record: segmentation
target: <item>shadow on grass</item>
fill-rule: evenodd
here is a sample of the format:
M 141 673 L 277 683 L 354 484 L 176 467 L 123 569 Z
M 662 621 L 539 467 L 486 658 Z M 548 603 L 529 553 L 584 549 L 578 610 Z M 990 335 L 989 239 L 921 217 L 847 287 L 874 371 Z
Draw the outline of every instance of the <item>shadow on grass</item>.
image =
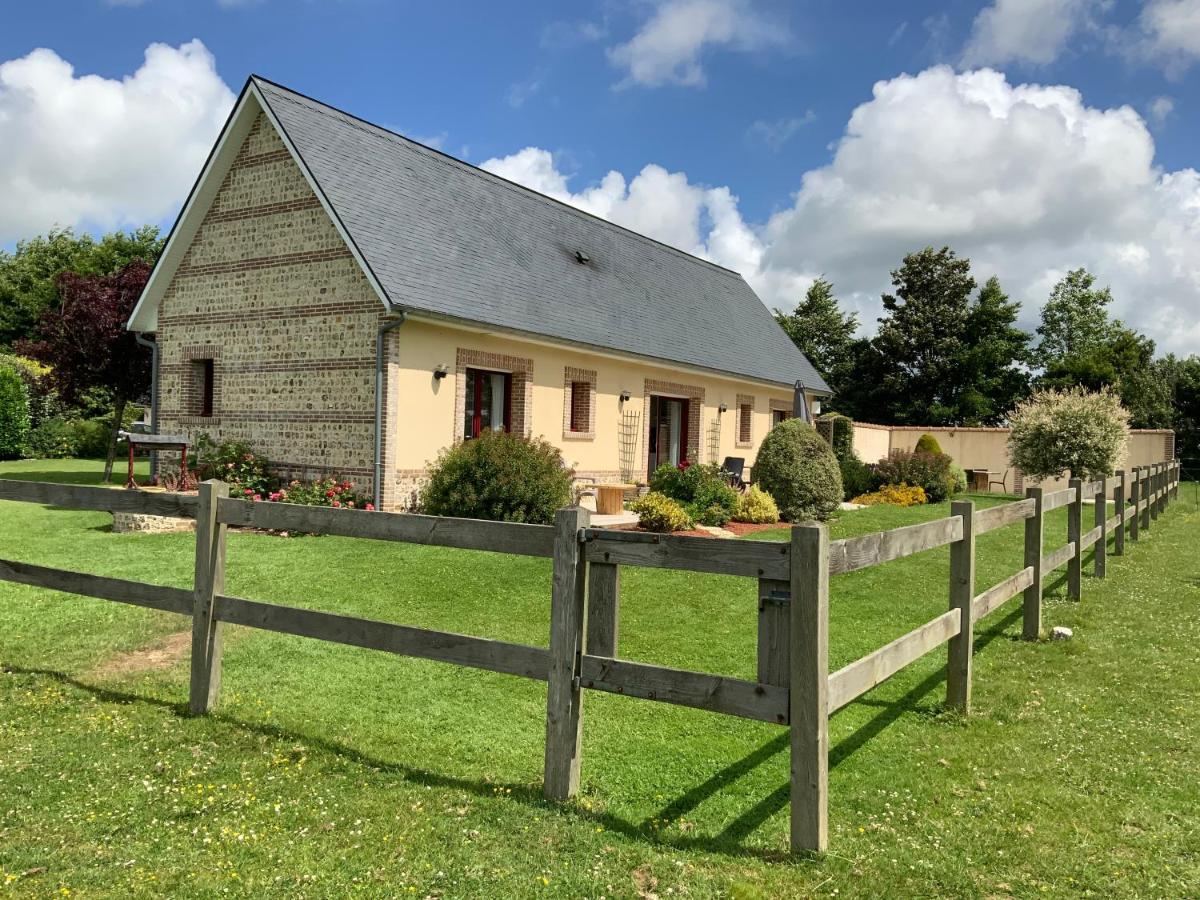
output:
M 734 819 L 715 835 L 664 834 L 659 825 L 674 822 L 789 747 L 790 737 L 786 730 L 689 789 L 649 818 L 637 823 L 606 812 L 585 809 L 578 804 L 556 805 L 545 800 L 538 785 L 458 777 L 378 758 L 329 738 L 289 730 L 269 724 L 249 722 L 216 712 L 209 718 L 240 731 L 282 741 L 301 741 L 330 755 L 421 786 L 458 790 L 483 798 L 495 799 L 497 787 L 505 788 L 505 796 L 531 807 L 557 809 L 565 814 L 592 822 L 630 839 L 678 849 L 694 849 L 734 857 L 753 857 L 764 861 L 801 863 L 817 859 L 810 856 L 795 856 L 783 849 L 746 846 L 743 842 L 765 822 L 788 806 L 791 785 L 785 782 Z M 945 681 L 944 665 L 895 700 L 860 698 L 851 706 L 880 708 L 878 713 L 830 749 L 829 768 L 837 767 L 903 715 L 914 712 L 932 717 L 943 710 L 940 702 L 924 702 L 927 695 Z M 52 670 L 5 665 L 6 672 L 49 678 L 87 693 L 103 701 L 121 704 L 146 703 L 188 718 L 187 702 L 172 701 L 150 695 L 116 690 Z M 976 635 L 976 651 L 982 650 L 1021 617 L 1020 607 Z

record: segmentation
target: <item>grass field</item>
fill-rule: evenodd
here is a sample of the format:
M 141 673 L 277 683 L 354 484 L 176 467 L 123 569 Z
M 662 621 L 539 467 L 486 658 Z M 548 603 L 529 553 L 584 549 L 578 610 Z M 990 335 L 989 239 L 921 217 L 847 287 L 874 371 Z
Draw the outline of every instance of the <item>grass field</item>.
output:
M 583 789 L 578 800 L 558 808 L 540 800 L 545 687 L 537 682 L 237 628 L 227 631 L 222 704 L 212 718 L 185 718 L 187 659 L 181 617 L 0 583 L 0 895 L 27 896 L 415 896 L 420 897 L 1195 896 L 1200 882 L 1200 553 L 1200 510 L 1189 492 L 1101 581 L 1085 577 L 1083 603 L 1066 601 L 1060 584 L 1048 596 L 1045 621 L 1075 628 L 1070 643 L 1021 643 L 1018 600 L 983 622 L 976 641 L 974 715 L 967 720 L 942 711 L 944 652 L 933 653 L 832 718 L 829 854 L 799 861 L 787 857 L 787 734 L 782 728 L 618 696 L 587 693 L 584 708 Z M 543 645 L 548 637 L 549 561 L 345 539 L 235 533 L 230 536 L 227 590 L 240 596 Z M 749 580 L 648 570 L 623 572 L 621 656 L 748 678 L 755 672 L 755 586 Z M 113 535 L 106 515 L 0 502 L 0 557 L 190 587 L 193 544 L 191 535 Z M 944 549 L 832 580 L 830 667 L 839 667 L 946 609 L 948 552 Z M 979 589 L 1020 568 L 1022 533 L 1018 525 L 978 539 Z M 831 528 L 839 538 L 946 515 L 945 506 L 846 513 Z M 97 462 L 0 463 L 0 477 L 94 481 Z M 1066 540 L 1061 509 L 1048 522 L 1047 550 Z

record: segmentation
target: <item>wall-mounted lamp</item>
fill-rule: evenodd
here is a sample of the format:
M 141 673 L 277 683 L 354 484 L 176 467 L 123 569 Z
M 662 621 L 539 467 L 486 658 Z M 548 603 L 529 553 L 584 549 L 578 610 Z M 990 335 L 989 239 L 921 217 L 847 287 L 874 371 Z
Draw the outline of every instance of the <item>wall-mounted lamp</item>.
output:
M 619 397 L 621 402 L 625 402 L 631 399 L 631 392 L 627 390 L 621 390 Z
M 445 379 L 449 372 L 448 366 L 444 364 L 437 365 L 433 372 L 433 377 L 437 380 Z
M 718 408 L 718 413 L 724 413 L 728 411 L 728 405 L 725 403 L 721 403 Z

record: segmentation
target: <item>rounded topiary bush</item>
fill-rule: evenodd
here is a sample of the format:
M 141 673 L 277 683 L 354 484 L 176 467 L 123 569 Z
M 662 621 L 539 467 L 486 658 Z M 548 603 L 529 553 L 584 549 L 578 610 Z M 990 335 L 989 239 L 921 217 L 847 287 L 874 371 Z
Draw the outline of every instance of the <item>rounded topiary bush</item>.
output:
M 30 429 L 30 417 L 28 396 L 25 384 L 20 375 L 10 367 L 0 365 L 0 459 L 17 459 L 23 454 Z
M 920 452 L 936 454 L 941 454 L 942 452 L 940 445 L 936 438 L 932 434 L 925 433 L 920 436 L 914 448 L 916 452 Z
M 565 466 L 560 451 L 542 439 L 527 439 L 501 431 L 485 431 L 478 437 L 443 450 L 431 468 L 429 480 L 421 495 L 422 510 L 426 514 L 541 524 L 551 524 L 557 510 L 571 503 L 572 472 Z
M 793 522 L 814 519 L 825 519 L 837 508 L 844 494 L 838 461 L 829 445 L 814 428 L 797 417 L 778 424 L 763 440 L 752 470 L 754 482 L 773 497 L 783 518 Z

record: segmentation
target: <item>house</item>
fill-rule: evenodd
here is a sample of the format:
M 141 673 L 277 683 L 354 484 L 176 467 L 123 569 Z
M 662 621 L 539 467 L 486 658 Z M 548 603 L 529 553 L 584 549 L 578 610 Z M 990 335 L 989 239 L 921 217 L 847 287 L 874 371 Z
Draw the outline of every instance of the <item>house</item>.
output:
M 644 480 L 658 463 L 744 457 L 751 466 L 758 444 L 777 420 L 810 410 L 830 390 L 739 274 L 622 228 L 258 77 L 251 76 L 186 202 L 127 327 L 155 340 L 154 430 L 250 441 L 283 474 L 302 478 L 338 473 L 373 491 L 380 509 L 407 508 L 437 452 L 486 428 L 502 428 L 554 442 L 582 480 Z

